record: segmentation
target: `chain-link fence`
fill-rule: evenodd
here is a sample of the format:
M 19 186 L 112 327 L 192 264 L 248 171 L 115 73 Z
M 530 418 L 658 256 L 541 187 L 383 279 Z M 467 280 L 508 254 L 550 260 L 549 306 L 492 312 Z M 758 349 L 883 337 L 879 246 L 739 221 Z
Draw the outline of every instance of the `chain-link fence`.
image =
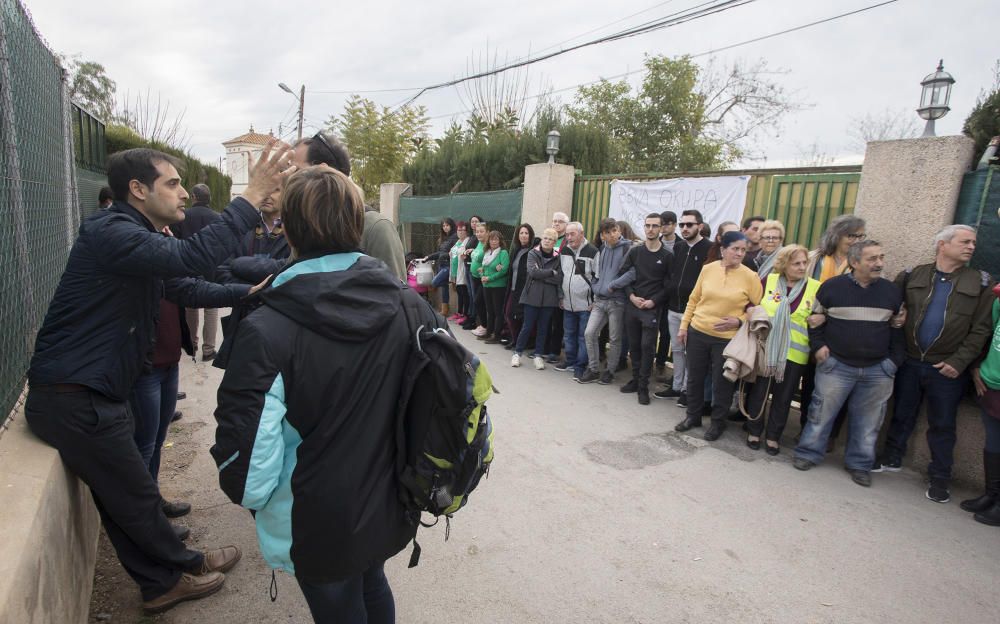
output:
M 520 219 L 523 196 L 523 190 L 479 192 L 436 196 L 402 197 L 400 205 L 400 220 L 402 224 L 404 245 L 408 251 L 422 256 L 437 250 L 442 220 L 447 217 L 456 221 L 467 221 L 475 215 L 486 221 L 490 230 L 499 230 L 505 239 L 505 246 L 509 246 Z
M 70 246 L 79 224 L 72 133 L 72 112 L 61 66 L 36 31 L 24 7 L 16 0 L 0 0 L 0 170 L 0 212 L 5 226 L 0 229 L 0 257 L 4 270 L 0 279 L 0 420 L 6 421 L 23 392 L 25 376 L 34 344 L 35 335 L 64 268 Z

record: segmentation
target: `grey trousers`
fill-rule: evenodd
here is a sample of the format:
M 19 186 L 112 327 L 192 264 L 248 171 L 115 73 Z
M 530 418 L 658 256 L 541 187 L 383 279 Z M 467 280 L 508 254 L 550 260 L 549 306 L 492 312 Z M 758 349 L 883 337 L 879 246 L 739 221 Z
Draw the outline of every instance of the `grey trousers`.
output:
M 677 392 L 687 392 L 687 355 L 686 346 L 680 344 L 677 339 L 677 335 L 684 315 L 680 312 L 668 311 L 668 322 L 673 358 L 673 374 L 672 389 Z
M 585 340 L 588 358 L 588 368 L 595 372 L 599 372 L 599 344 L 600 336 L 605 324 L 609 324 L 609 339 L 610 343 L 607 356 L 608 369 L 613 371 L 619 360 L 621 352 L 624 310 L 625 303 L 611 299 L 597 298 L 594 302 L 585 332 Z
M 218 309 L 197 309 L 187 308 L 185 312 L 191 339 L 196 354 L 200 344 L 204 354 L 210 354 L 215 353 L 217 332 L 219 325 Z M 200 314 L 204 311 L 204 320 L 202 340 L 199 340 L 199 330 Z

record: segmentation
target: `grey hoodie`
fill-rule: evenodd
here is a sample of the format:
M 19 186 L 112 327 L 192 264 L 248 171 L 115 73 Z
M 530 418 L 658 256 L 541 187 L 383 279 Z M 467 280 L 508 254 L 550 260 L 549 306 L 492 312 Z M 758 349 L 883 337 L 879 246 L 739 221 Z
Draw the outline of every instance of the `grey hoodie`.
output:
M 604 245 L 596 257 L 596 278 L 593 284 L 593 290 L 596 297 L 602 299 L 611 299 L 623 302 L 627 301 L 625 288 L 620 288 L 610 293 L 608 288 L 618 277 L 628 252 L 631 248 L 631 244 L 621 236 L 618 241 L 610 245 Z

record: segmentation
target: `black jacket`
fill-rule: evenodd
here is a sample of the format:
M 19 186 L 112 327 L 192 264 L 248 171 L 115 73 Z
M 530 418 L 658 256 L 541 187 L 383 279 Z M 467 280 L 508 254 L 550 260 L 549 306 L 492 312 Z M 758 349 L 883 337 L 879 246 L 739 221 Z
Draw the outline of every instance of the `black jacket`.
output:
M 402 305 L 402 289 L 406 289 L 381 261 L 352 252 L 305 259 L 290 264 L 261 295 L 264 305 L 243 320 L 234 339 L 233 357 L 218 391 L 216 444 L 210 449 L 219 467 L 220 485 L 231 500 L 254 511 L 263 558 L 272 566 L 313 582 L 329 582 L 355 575 L 399 552 L 415 533 L 398 498 L 395 478 L 397 401 L 410 342 Z M 435 314 L 427 307 L 428 320 Z
M 194 204 L 185 211 L 185 219 L 171 228 L 174 234 L 179 238 L 186 239 L 191 237 L 205 227 L 222 219 L 219 214 L 206 205 L 202 204 Z
M 708 239 L 703 238 L 693 246 L 682 240 L 675 241 L 667 305 L 669 311 L 684 313 L 689 297 L 695 286 L 711 245 Z
M 114 400 L 125 400 L 148 358 L 154 339 L 160 299 L 164 294 L 164 278 L 209 274 L 223 260 L 234 252 L 242 235 L 258 221 L 257 210 L 243 198 L 235 198 L 222 215 L 221 220 L 187 240 L 162 236 L 141 213 L 127 203 L 115 202 L 110 209 L 97 212 L 82 224 L 56 291 L 37 337 L 28 377 L 31 385 L 62 383 L 82 384 Z M 169 284 L 167 294 L 180 304 L 192 303 L 184 298 L 201 287 L 194 281 Z

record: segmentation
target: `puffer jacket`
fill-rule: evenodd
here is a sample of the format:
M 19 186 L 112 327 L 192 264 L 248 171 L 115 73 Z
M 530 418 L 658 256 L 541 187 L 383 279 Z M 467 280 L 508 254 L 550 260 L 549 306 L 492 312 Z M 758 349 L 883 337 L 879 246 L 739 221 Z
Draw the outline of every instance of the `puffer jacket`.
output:
M 520 298 L 520 304 L 538 307 L 558 307 L 560 301 L 563 297 L 561 284 L 562 280 L 561 274 L 560 257 L 554 254 L 547 258 L 542 255 L 540 249 L 536 247 L 529 252 L 526 259 L 527 267 L 527 279 Z
M 559 255 L 562 274 L 563 310 L 570 312 L 584 312 L 590 310 L 594 301 L 593 286 L 595 271 L 595 261 L 598 250 L 584 238 L 579 249 L 574 251 L 569 245 L 565 245 Z
M 599 252 L 596 260 L 597 264 L 593 286 L 593 290 L 595 297 L 603 299 L 613 299 L 624 303 L 626 299 L 626 290 L 617 288 L 614 292 L 609 292 L 609 287 L 618 277 L 628 253 L 632 246 L 629 241 L 620 237 L 617 242 L 610 245 L 605 245 Z
M 235 337 L 232 360 L 219 387 L 215 445 L 210 450 L 218 466 L 220 486 L 232 501 L 254 511 L 261 553 L 269 565 L 311 582 L 326 583 L 351 577 L 398 553 L 415 533 L 398 498 L 395 475 L 397 400 L 411 342 L 402 308 L 403 286 L 381 261 L 358 253 L 342 253 L 302 259 L 288 266 L 261 295 L 263 305 L 243 320 Z M 428 323 L 437 322 L 434 313 L 427 307 Z

